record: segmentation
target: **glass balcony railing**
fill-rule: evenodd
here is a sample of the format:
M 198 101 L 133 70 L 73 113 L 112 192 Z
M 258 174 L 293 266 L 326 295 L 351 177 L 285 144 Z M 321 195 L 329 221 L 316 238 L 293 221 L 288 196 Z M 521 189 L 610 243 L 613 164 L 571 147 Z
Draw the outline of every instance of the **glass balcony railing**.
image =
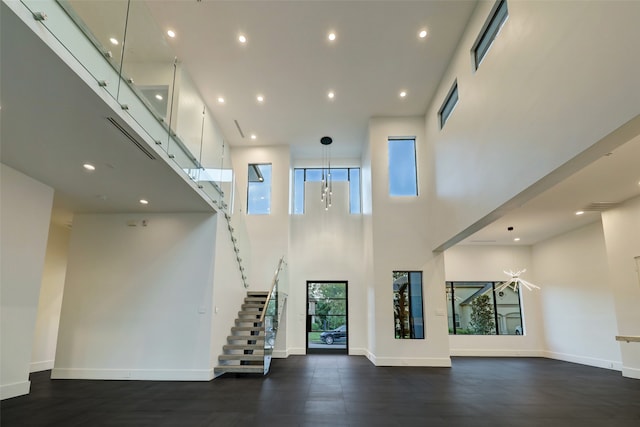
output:
M 79 64 L 88 73 L 82 73 L 88 84 L 95 83 L 96 87 L 117 102 L 120 116 L 137 125 L 137 131 L 148 144 L 164 151 L 166 160 L 175 164 L 187 178 L 195 182 L 202 195 L 212 201 L 227 221 L 243 285 L 248 288 L 247 276 L 250 254 L 249 240 L 243 217 L 232 215 L 235 181 L 230 154 L 230 147 L 225 142 L 221 131 L 189 74 L 172 49 L 171 37 L 160 28 L 154 20 L 145 2 L 128 0 L 19 0 L 23 5 Z
M 262 313 L 260 320 L 265 329 L 264 352 L 264 370 L 265 374 L 268 372 L 273 352 L 282 315 L 284 312 L 284 306 L 286 302 L 288 293 L 288 285 L 287 274 L 284 272 L 286 264 L 283 256 L 279 262 L 273 277 L 271 290 Z
M 199 189 L 224 212 L 231 206 L 234 178 L 228 147 L 217 124 L 189 74 L 171 48 L 171 38 L 156 24 L 145 2 L 128 0 L 22 0 L 20 1 L 82 66 L 102 89 L 120 105 L 122 112 L 138 125 L 148 143 L 162 149 L 167 155 L 189 178 L 197 183 Z

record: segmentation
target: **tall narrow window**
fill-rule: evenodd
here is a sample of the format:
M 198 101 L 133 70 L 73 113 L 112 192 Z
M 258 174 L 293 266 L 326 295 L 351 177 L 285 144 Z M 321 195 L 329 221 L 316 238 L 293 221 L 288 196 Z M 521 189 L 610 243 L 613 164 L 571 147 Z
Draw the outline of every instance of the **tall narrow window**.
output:
M 248 187 L 247 214 L 258 215 L 270 214 L 272 166 L 271 164 L 249 164 L 248 171 Z
M 394 317 L 395 339 L 424 339 L 423 301 L 422 294 L 422 272 L 393 271 L 393 293 Z
M 389 165 L 389 190 L 391 196 L 418 196 L 417 179 L 416 160 L 415 139 L 388 139 Z
M 294 194 L 294 201 L 293 214 L 304 214 L 304 186 L 305 181 L 304 177 L 305 171 L 304 169 L 294 169 L 294 184 L 293 188 Z
M 472 49 L 475 69 L 477 70 L 480 64 L 489 50 L 500 30 L 508 18 L 507 0 L 500 0 L 489 17 Z
M 458 92 L 457 79 L 453 85 L 448 94 L 438 113 L 439 120 L 441 129 L 443 128 L 449 117 L 452 112 L 457 104 L 458 100 Z
M 350 214 L 361 214 L 361 203 L 360 180 L 360 168 L 349 168 L 349 182 L 350 204 Z

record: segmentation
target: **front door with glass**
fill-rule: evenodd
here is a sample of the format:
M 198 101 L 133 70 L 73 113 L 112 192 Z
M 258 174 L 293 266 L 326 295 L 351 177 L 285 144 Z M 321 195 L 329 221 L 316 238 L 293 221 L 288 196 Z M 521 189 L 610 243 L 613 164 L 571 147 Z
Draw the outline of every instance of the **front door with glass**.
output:
M 337 353 L 348 354 L 347 286 L 347 282 L 317 282 L 308 281 L 307 286 L 307 326 L 306 330 L 307 340 L 307 353 Z

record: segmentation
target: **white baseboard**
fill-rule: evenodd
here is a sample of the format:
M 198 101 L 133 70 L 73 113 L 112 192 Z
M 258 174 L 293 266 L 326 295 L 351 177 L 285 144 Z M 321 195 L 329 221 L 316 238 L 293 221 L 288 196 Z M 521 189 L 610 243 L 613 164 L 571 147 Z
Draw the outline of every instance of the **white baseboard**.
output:
M 577 355 L 562 353 L 548 351 L 544 351 L 544 357 L 552 359 L 596 367 L 618 371 L 622 371 L 623 367 L 621 361 L 614 361 Z
M 545 357 L 544 351 L 538 350 L 508 349 L 458 349 L 452 348 L 450 351 L 451 356 L 474 357 Z
M 272 357 L 275 358 L 284 359 L 288 358 L 289 355 L 289 351 L 287 350 L 274 350 L 272 354 Z
M 369 351 L 363 348 L 349 348 L 348 353 L 349 355 L 360 356 L 367 356 L 368 352 Z
M 287 351 L 288 355 L 306 355 L 306 349 L 304 348 L 289 348 Z
M 45 360 L 47 361 L 33 362 L 30 365 L 30 372 L 38 372 L 53 369 L 54 365 L 54 360 Z
M 29 394 L 30 388 L 30 381 L 25 381 L 23 382 L 0 385 L 0 400 L 6 399 L 23 395 Z
M 52 379 L 86 379 L 109 380 L 147 380 L 170 381 L 210 381 L 214 376 L 213 369 L 201 370 L 147 370 L 133 369 L 129 370 L 123 369 L 85 369 L 63 368 L 53 368 L 51 376 Z
M 375 366 L 376 364 L 376 359 L 375 355 L 368 350 L 367 350 L 365 355 L 370 362 Z
M 625 377 L 635 379 L 640 379 L 640 369 L 636 368 L 631 368 L 622 366 L 622 375 Z
M 401 366 L 424 367 L 451 367 L 451 360 L 449 357 L 437 358 L 418 358 L 396 357 L 378 357 L 372 355 L 373 359 L 369 358 L 373 362 L 375 366 Z

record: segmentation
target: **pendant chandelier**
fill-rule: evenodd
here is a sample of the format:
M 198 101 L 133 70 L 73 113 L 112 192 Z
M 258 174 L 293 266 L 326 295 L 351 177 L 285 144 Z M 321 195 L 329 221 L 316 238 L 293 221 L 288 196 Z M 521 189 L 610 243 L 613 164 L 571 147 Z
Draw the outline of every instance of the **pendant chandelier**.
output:
M 511 270 L 503 272 L 509 276 L 510 276 L 510 279 L 506 281 L 501 283 L 496 289 L 498 291 L 502 291 L 507 288 L 511 288 L 515 293 L 523 286 L 527 288 L 530 291 L 534 289 L 539 289 L 541 288 L 527 281 L 520 278 L 520 275 L 527 271 L 525 269 L 515 272 L 511 271 Z
M 325 210 L 328 210 L 332 202 L 332 188 L 331 165 L 331 156 L 330 146 L 332 143 L 332 138 L 325 135 L 320 141 L 323 147 L 322 158 L 322 172 L 321 195 L 321 200 L 325 205 Z
M 511 288 L 515 292 L 517 292 L 523 287 L 530 291 L 534 289 L 540 289 L 540 287 L 533 284 L 525 280 L 520 277 L 526 270 L 526 269 L 515 271 L 509 270 L 505 270 L 504 273 L 510 277 L 510 279 L 501 283 L 501 284 L 497 286 L 496 291 L 500 292 L 507 288 Z M 511 233 L 515 228 L 511 226 L 507 228 L 507 231 Z M 518 237 L 514 241 L 520 240 Z

